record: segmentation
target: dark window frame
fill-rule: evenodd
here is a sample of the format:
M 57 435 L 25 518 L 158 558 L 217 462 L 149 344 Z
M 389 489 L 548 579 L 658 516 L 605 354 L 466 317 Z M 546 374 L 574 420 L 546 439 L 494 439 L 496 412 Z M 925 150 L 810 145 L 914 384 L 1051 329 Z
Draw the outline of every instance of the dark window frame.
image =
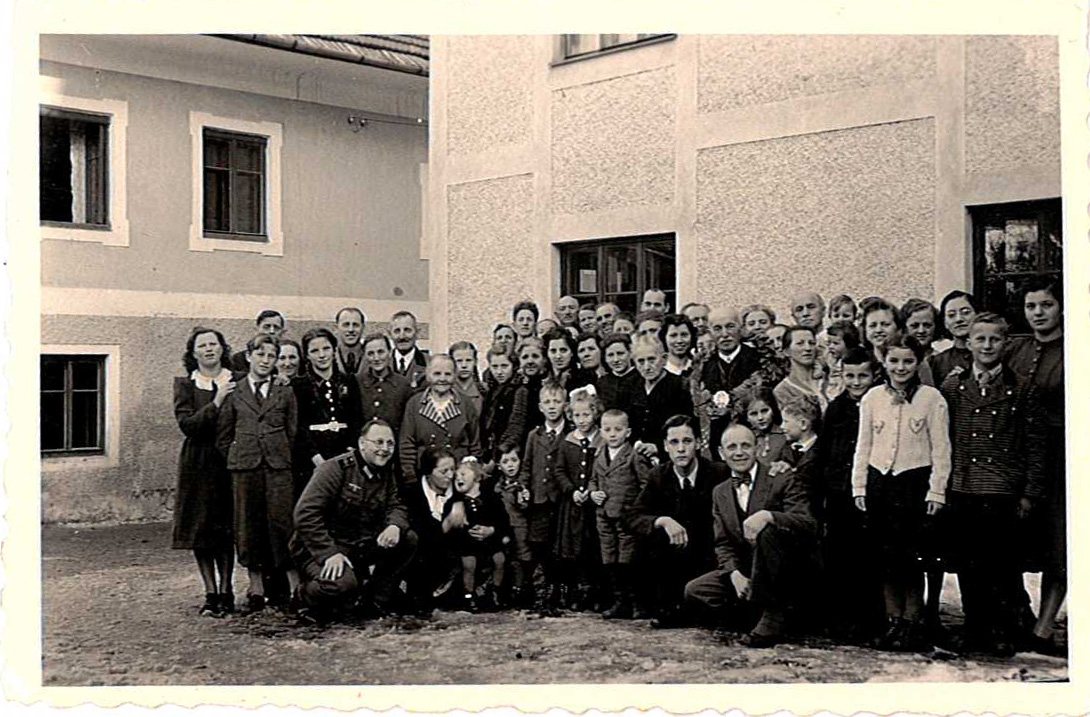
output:
M 973 293 L 979 303 L 979 310 L 1001 313 L 1011 324 L 1013 334 L 1031 334 L 1020 306 L 1011 306 L 1005 299 L 1002 306 L 998 306 L 988 285 L 1008 281 L 1020 286 L 1027 278 L 1045 275 L 1055 277 L 1063 284 L 1063 251 L 1062 202 L 1060 198 L 1042 199 L 967 206 L 970 223 Z M 1035 220 L 1037 224 L 1037 245 L 1036 268 L 1031 271 L 988 271 L 986 231 L 988 227 L 1003 224 L 1009 220 Z M 1046 251 L 1046 240 L 1051 231 L 1059 241 L 1059 249 L 1053 252 Z M 1049 265 L 1049 258 L 1058 258 L 1058 263 Z
M 265 135 L 245 133 L 206 126 L 202 128 L 201 140 L 202 206 L 201 220 L 203 237 L 210 239 L 221 239 L 263 243 L 270 242 L 268 230 L 269 137 Z M 239 216 L 238 201 L 239 193 L 236 189 L 236 179 L 240 176 L 259 176 L 260 197 L 257 219 L 261 229 L 257 232 L 238 231 Z M 228 179 L 227 231 L 208 227 L 208 199 L 205 180 L 210 172 L 226 172 Z M 204 146 L 209 138 L 228 142 L 228 167 L 209 167 Z M 260 166 L 259 170 L 241 169 L 235 157 L 243 144 L 259 146 Z
M 673 311 L 677 311 L 677 238 L 675 232 L 662 233 L 566 242 L 556 244 L 560 254 L 560 273 L 561 295 L 571 295 L 579 301 L 580 305 L 590 302 L 597 304 L 614 301 L 616 296 L 634 296 L 636 313 L 645 291 L 650 288 L 660 289 L 665 292 Z M 604 270 L 606 249 L 615 247 L 630 247 L 636 249 L 636 291 L 608 291 Z M 672 243 L 674 277 L 674 286 L 647 286 L 647 255 L 653 246 L 667 241 Z M 590 250 L 597 251 L 597 291 L 592 295 L 586 292 L 580 292 L 576 283 L 570 280 L 572 271 L 571 260 L 574 253 L 584 253 Z
M 557 55 L 552 65 L 557 66 L 601 56 L 626 51 L 630 49 L 674 40 L 679 36 L 675 33 L 651 33 L 637 34 L 636 39 L 624 42 L 614 42 L 606 40 L 609 44 L 604 44 L 603 39 L 616 37 L 617 33 L 607 34 L 597 34 L 599 39 L 598 48 L 579 52 L 572 52 L 572 38 L 586 37 L 581 34 L 563 34 L 559 36 Z
M 42 457 L 106 455 L 106 444 L 107 354 L 42 354 L 40 358 L 40 370 L 44 372 L 45 362 L 50 361 L 63 362 L 64 386 L 61 390 L 40 388 L 40 395 L 53 395 L 60 394 L 64 395 L 62 407 L 63 446 L 58 448 L 41 448 Z M 87 447 L 73 447 L 73 398 L 76 393 L 94 393 L 98 396 L 97 404 L 95 433 L 95 445 Z M 97 368 L 97 386 L 93 389 L 76 389 L 73 385 L 73 368 L 76 363 L 93 363 Z M 42 404 L 39 431 L 41 431 L 45 408 Z
M 101 127 L 99 140 L 95 146 L 95 156 L 88 155 L 86 162 L 98 162 L 97 171 L 84 170 L 89 182 L 94 181 L 96 185 L 87 189 L 85 198 L 84 217 L 91 217 L 95 221 L 67 221 L 55 219 L 43 219 L 39 208 L 39 224 L 45 226 L 80 229 L 108 232 L 112 230 L 110 213 L 112 187 L 110 162 L 111 158 L 111 143 L 112 115 L 103 113 L 72 109 L 57 105 L 41 104 L 39 108 L 39 191 L 41 195 L 43 182 L 47 181 L 47 173 L 42 166 L 46 146 L 42 125 L 46 120 L 77 122 Z

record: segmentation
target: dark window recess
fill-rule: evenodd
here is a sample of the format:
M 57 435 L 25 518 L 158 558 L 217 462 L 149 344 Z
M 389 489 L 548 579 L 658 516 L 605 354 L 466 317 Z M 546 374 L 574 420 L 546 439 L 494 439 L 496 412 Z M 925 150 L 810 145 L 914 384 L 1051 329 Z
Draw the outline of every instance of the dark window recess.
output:
M 261 136 L 232 133 L 206 128 L 203 133 L 203 225 L 205 235 L 210 237 L 262 241 L 266 240 L 265 193 L 266 151 L 267 138 Z
M 569 34 L 563 35 L 563 58 L 568 59 L 586 56 L 610 51 L 619 50 L 653 41 L 658 41 L 675 37 L 674 34 L 652 33 L 648 34 Z
M 40 221 L 98 228 L 109 228 L 108 204 L 109 190 L 109 116 L 84 113 L 43 106 L 40 110 L 39 176 L 40 186 Z
M 621 309 L 634 315 L 638 312 L 643 292 L 650 288 L 664 290 L 672 310 L 676 310 L 675 242 L 673 233 L 647 236 L 561 244 L 562 294 L 575 296 L 581 304 L 611 302 Z
M 105 412 L 105 356 L 87 355 L 68 356 L 62 355 L 42 355 L 40 361 L 41 378 L 40 385 L 41 408 L 40 413 L 40 430 L 41 450 L 43 454 L 100 454 L 104 452 Z
M 1063 248 L 1060 199 L 1043 200 L 969 207 L 972 224 L 972 245 L 974 272 L 974 291 L 983 309 L 1001 314 L 1011 323 L 1013 332 L 1028 334 L 1031 330 L 1025 319 L 1021 297 L 1023 284 L 1028 278 L 1043 275 L 1056 277 L 1062 285 Z

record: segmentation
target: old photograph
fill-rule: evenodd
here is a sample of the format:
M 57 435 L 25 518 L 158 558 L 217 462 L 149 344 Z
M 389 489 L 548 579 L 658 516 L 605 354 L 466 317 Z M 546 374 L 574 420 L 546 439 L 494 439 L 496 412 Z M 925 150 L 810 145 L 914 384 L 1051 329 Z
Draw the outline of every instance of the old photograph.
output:
M 39 414 L 42 686 L 1024 683 L 1069 681 L 1068 550 L 1065 372 L 1065 213 L 1072 198 L 1061 189 L 1061 38 L 1054 34 L 41 34 L 38 45 Z

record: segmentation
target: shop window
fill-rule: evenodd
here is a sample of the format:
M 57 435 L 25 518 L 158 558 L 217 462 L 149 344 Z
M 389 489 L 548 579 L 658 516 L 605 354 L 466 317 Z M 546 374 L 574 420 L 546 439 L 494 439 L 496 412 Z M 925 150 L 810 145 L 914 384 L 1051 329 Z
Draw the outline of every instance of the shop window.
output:
M 43 455 L 100 454 L 105 452 L 106 370 L 106 355 L 42 355 L 40 361 L 40 433 L 41 451 Z
M 984 310 L 993 311 L 1006 317 L 1015 333 L 1032 333 L 1024 318 L 1021 296 L 1023 284 L 1028 278 L 1041 275 L 1056 277 L 1062 284 L 1063 254 L 1061 203 L 1059 199 L 1043 200 L 969 207 L 972 224 L 972 244 L 974 271 L 974 290 Z
M 638 237 L 632 237 L 595 241 L 560 244 L 562 281 L 561 294 L 574 296 L 581 303 L 614 303 L 622 310 L 634 315 L 638 310 L 643 293 L 648 289 L 664 290 L 672 310 L 676 310 L 675 244 L 673 233 Z
M 633 47 L 674 39 L 676 34 L 649 33 L 651 34 L 567 34 L 560 36 L 560 46 L 557 61 L 579 59 L 612 52 L 621 51 Z

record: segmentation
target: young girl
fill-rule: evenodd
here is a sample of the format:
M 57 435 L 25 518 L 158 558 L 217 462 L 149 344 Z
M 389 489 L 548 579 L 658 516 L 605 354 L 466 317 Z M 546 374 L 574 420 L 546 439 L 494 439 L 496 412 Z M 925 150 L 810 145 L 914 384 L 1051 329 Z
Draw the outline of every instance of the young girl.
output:
M 180 454 L 177 485 L 173 515 L 173 549 L 192 549 L 205 590 L 205 602 L 200 611 L 200 615 L 217 616 L 234 612 L 232 581 L 234 562 L 231 477 L 216 446 L 217 421 L 221 408 L 236 387 L 230 369 L 223 365 L 224 357 L 230 357 L 230 348 L 218 330 L 197 326 L 190 334 L 182 362 L 189 375 L 174 379 L 174 409 L 177 422 L 185 437 Z
M 477 359 L 477 348 L 473 343 L 466 341 L 458 341 L 450 346 L 448 353 L 454 360 L 455 366 L 454 389 L 462 399 L 472 404 L 478 415 L 480 415 L 483 398 L 483 388 L 478 374 Z
M 941 302 L 939 312 L 943 322 L 942 337 L 953 340 L 953 346 L 941 352 L 933 354 L 929 359 L 931 373 L 935 386 L 941 387 L 947 375 L 954 371 L 967 371 L 972 364 L 972 356 L 967 346 L 969 326 L 976 314 L 975 301 L 971 295 L 963 291 L 955 290 L 947 294 Z
M 566 387 L 573 367 L 573 363 L 576 352 L 576 341 L 567 330 L 555 329 L 543 335 L 547 357 L 549 362 L 549 379 L 562 387 Z
M 852 322 L 841 320 L 833 322 L 826 331 L 827 339 L 825 360 L 828 372 L 828 378 L 826 384 L 826 394 L 830 402 L 836 398 L 843 390 L 843 357 L 861 345 L 861 340 L 857 329 Z
M 852 492 L 857 509 L 866 512 L 872 545 L 882 560 L 883 588 L 888 626 L 877 647 L 889 650 L 915 650 L 925 648 L 927 640 L 922 624 L 923 598 L 923 572 L 920 561 L 926 516 L 935 516 L 943 506 L 951 468 L 951 450 L 947 402 L 938 390 L 920 383 L 917 372 L 924 350 L 913 337 L 895 337 L 884 344 L 886 385 L 873 387 L 861 400 L 859 432 L 852 470 Z
M 753 430 L 756 438 L 756 455 L 759 462 L 770 467 L 774 462 L 789 460 L 790 452 L 787 439 L 781 426 L 782 418 L 778 403 L 772 390 L 762 386 L 743 398 L 740 419 Z
M 248 342 L 246 356 L 251 370 L 220 409 L 217 430 L 217 447 L 225 457 L 232 476 L 234 500 L 234 530 L 238 562 L 249 570 L 249 585 L 246 612 L 262 611 L 266 605 L 263 572 L 285 570 L 294 602 L 300 582 L 298 572 L 293 566 L 288 546 L 293 526 L 292 512 L 293 508 L 292 445 L 295 439 L 298 423 L 296 400 L 291 388 L 271 382 L 271 378 L 279 352 L 279 340 L 270 334 L 258 334 Z
M 871 351 L 879 365 L 884 366 L 885 346 L 902 333 L 903 325 L 902 318 L 898 310 L 893 305 L 881 298 L 874 298 L 864 310 L 862 318 L 864 346 Z
M 906 333 L 914 337 L 925 350 L 925 358 L 919 369 L 919 375 L 922 382 L 927 385 L 932 385 L 941 389 L 941 385 L 936 385 L 932 376 L 929 358 L 933 352 L 932 344 L 935 338 L 937 326 L 937 309 L 928 301 L 917 298 L 909 298 L 900 309 L 900 313 L 904 321 Z
M 486 357 L 493 380 L 483 399 L 481 417 L 481 436 L 482 454 L 487 471 L 491 472 L 493 464 L 500 458 L 499 447 L 506 443 L 522 444 L 526 435 L 527 388 L 515 378 L 517 363 L 509 347 L 497 344 L 490 348 Z
M 463 606 L 473 613 L 479 609 L 476 591 L 476 574 L 480 562 L 490 560 L 493 568 L 491 588 L 486 592 L 485 605 L 491 606 L 497 605 L 498 587 L 503 584 L 505 564 L 504 544 L 509 540 L 509 529 L 506 510 L 499 496 L 494 493 L 482 491 L 483 469 L 475 459 L 470 458 L 463 461 L 457 468 L 454 485 L 457 495 L 447 504 L 442 525 L 453 551 L 459 556 L 462 564 Z
M 294 340 L 290 339 L 281 339 L 281 344 L 276 366 L 276 375 L 290 380 L 298 374 L 301 363 L 302 351 L 300 344 Z
M 775 386 L 774 393 L 781 406 L 800 397 L 808 397 L 817 401 L 823 412 L 828 402 L 824 390 L 824 380 L 815 378 L 815 366 L 817 359 L 817 343 L 812 329 L 794 325 L 784 334 L 781 345 L 790 362 L 790 370 L 787 376 Z
M 602 444 L 597 425 L 600 408 L 596 395 L 585 389 L 577 389 L 571 393 L 567 414 L 575 428 L 567 434 L 558 451 L 555 474 L 559 489 L 557 535 L 555 551 L 559 559 L 560 601 L 562 607 L 580 611 L 592 602 L 599 580 L 600 565 L 594 505 L 589 499 L 588 484 L 592 476 L 595 454 Z
M 524 607 L 532 603 L 533 597 L 532 576 L 528 568 L 533 561 L 528 541 L 528 527 L 526 510 L 530 495 L 529 490 L 520 483 L 519 476 L 521 465 L 519 444 L 504 441 L 498 448 L 498 459 L 499 473 L 495 488 L 501 497 L 508 516 L 512 540 L 508 548 L 508 556 L 512 566 L 509 586 L 504 597 L 506 603 L 515 607 Z
M 672 374 L 687 378 L 693 373 L 693 348 L 696 332 L 691 320 L 680 314 L 668 314 L 664 318 L 658 334 L 660 340 L 667 349 L 667 355 L 665 369 Z

